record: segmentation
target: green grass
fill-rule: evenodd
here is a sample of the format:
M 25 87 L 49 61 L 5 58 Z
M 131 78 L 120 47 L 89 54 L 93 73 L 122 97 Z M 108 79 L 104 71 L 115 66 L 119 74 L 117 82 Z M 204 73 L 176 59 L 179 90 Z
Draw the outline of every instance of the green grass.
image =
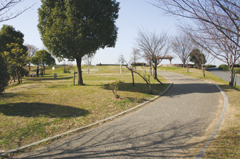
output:
M 55 73 L 57 73 L 57 79 L 53 79 L 53 72 L 51 67 L 46 67 L 46 75 L 43 77 L 25 77 L 22 84 L 18 85 L 14 84 L 6 89 L 4 94 L 0 96 L 0 149 L 5 151 L 19 147 L 66 131 L 87 125 L 116 114 L 137 105 L 142 102 L 150 99 L 164 90 L 168 85 L 168 81 L 165 79 L 159 76 L 160 80 L 166 84 L 163 86 L 156 81 L 151 78 L 153 91 L 153 95 L 149 95 L 147 87 L 144 81 L 136 74 L 135 77 L 136 87 L 132 86 L 132 81 L 130 72 L 124 68 L 122 74 L 119 73 L 119 67 L 109 66 L 102 66 L 90 68 L 95 70 L 95 73 L 87 74 L 85 71 L 83 74 L 84 86 L 73 86 L 73 73 L 63 73 L 63 66 L 56 66 Z M 121 80 L 125 82 L 120 85 L 118 93 L 121 97 L 117 100 L 108 86 L 109 83 L 116 80 Z M 35 73 L 35 67 L 33 67 L 31 73 Z M 73 72 L 75 68 L 70 71 Z

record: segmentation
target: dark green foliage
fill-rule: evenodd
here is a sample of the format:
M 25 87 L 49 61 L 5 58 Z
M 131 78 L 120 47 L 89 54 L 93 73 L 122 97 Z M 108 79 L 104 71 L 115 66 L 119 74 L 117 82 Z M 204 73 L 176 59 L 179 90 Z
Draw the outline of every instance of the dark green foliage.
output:
M 0 54 L 0 93 L 4 91 L 4 89 L 8 84 L 9 79 L 9 75 L 6 62 L 5 61 L 1 53 Z
M 81 67 L 81 61 L 83 56 L 90 53 L 95 53 L 98 49 L 108 47 L 114 47 L 116 42 L 117 36 L 117 27 L 115 26 L 115 22 L 118 17 L 119 3 L 113 0 L 70 0 L 42 0 L 42 5 L 39 10 L 39 22 L 38 26 L 41 36 L 43 42 L 47 49 L 51 51 L 54 55 L 60 59 L 66 58 L 70 60 L 76 59 L 77 63 L 78 71 L 78 84 L 81 85 L 83 84 Z
M 19 69 L 21 76 L 21 77 L 28 76 L 29 72 L 29 70 L 25 69 L 22 67 L 19 68 Z
M 225 71 L 229 71 L 230 70 L 229 66 L 225 65 L 221 65 L 220 64 L 219 69 Z
M 206 65 L 206 68 L 215 68 L 217 66 L 215 65 Z
M 194 63 L 195 65 L 200 66 L 203 64 L 205 64 L 207 62 L 204 54 L 198 49 L 193 49 L 190 54 L 189 57 L 190 55 L 190 61 Z
M 47 66 L 45 65 L 50 66 L 57 64 L 55 62 L 55 59 L 51 56 L 50 52 L 49 54 L 46 50 L 40 50 L 36 52 L 34 58 L 33 56 L 31 62 L 35 65 L 42 66 Z

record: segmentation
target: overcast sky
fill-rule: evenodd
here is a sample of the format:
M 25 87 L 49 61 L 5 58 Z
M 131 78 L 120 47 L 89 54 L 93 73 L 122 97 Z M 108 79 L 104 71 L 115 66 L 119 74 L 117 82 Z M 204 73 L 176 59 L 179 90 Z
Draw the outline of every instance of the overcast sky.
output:
M 118 32 L 118 37 L 115 48 L 111 48 L 101 49 L 97 51 L 95 56 L 93 60 L 93 64 L 99 64 L 97 63 L 108 64 L 113 64 L 118 63 L 118 59 L 119 55 L 123 54 L 124 58 L 129 61 L 131 55 L 132 49 L 135 45 L 135 38 L 137 38 L 137 32 L 139 28 L 146 29 L 151 32 L 154 31 L 158 33 L 164 32 L 168 32 L 169 35 L 177 35 L 177 24 L 179 24 L 179 21 L 170 16 L 166 16 L 161 10 L 148 3 L 148 2 L 152 2 L 155 0 L 117 0 L 120 4 L 119 18 L 117 20 L 116 24 L 119 29 Z M 18 17 L 12 20 L 0 23 L 1 28 L 3 24 L 11 25 L 17 30 L 21 31 L 24 35 L 24 43 L 34 45 L 40 49 L 45 48 L 41 40 L 39 32 L 37 27 L 38 21 L 38 9 L 41 5 L 41 0 L 25 0 L 12 10 L 21 10 L 34 4 L 34 6 Z M 182 63 L 176 56 L 171 63 Z M 169 64 L 169 60 L 163 60 L 163 64 Z M 212 64 L 220 65 L 218 61 L 214 62 L 213 60 Z

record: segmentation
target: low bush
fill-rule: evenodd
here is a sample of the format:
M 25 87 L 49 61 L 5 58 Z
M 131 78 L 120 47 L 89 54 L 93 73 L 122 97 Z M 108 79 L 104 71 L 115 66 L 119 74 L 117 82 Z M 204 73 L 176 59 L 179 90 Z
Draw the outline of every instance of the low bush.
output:
M 225 65 L 221 65 L 220 64 L 219 69 L 225 71 L 229 71 L 229 66 Z
M 206 65 L 206 68 L 215 68 L 217 66 L 215 65 Z

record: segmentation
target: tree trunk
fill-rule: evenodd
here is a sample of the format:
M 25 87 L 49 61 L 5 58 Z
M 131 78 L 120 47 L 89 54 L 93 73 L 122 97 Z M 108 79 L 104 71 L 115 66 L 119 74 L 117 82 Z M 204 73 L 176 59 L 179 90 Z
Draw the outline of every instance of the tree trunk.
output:
M 157 79 L 157 65 L 153 65 L 154 69 L 154 79 Z
M 232 64 L 230 67 L 230 78 L 229 85 L 232 86 L 233 86 L 234 82 L 234 72 L 233 74 L 234 66 Z
M 78 72 L 77 77 L 78 75 L 78 85 L 83 85 L 83 80 L 82 75 L 81 64 L 82 60 L 81 62 L 82 58 L 76 58 Z
M 135 86 L 134 78 L 134 74 L 132 69 L 134 68 L 131 69 L 132 77 L 133 86 Z
M 187 63 L 187 71 L 189 74 L 189 67 Z
M 29 61 L 29 71 L 31 71 L 30 63 L 31 64 Z
M 205 68 L 203 63 L 202 65 L 203 77 L 205 77 Z

